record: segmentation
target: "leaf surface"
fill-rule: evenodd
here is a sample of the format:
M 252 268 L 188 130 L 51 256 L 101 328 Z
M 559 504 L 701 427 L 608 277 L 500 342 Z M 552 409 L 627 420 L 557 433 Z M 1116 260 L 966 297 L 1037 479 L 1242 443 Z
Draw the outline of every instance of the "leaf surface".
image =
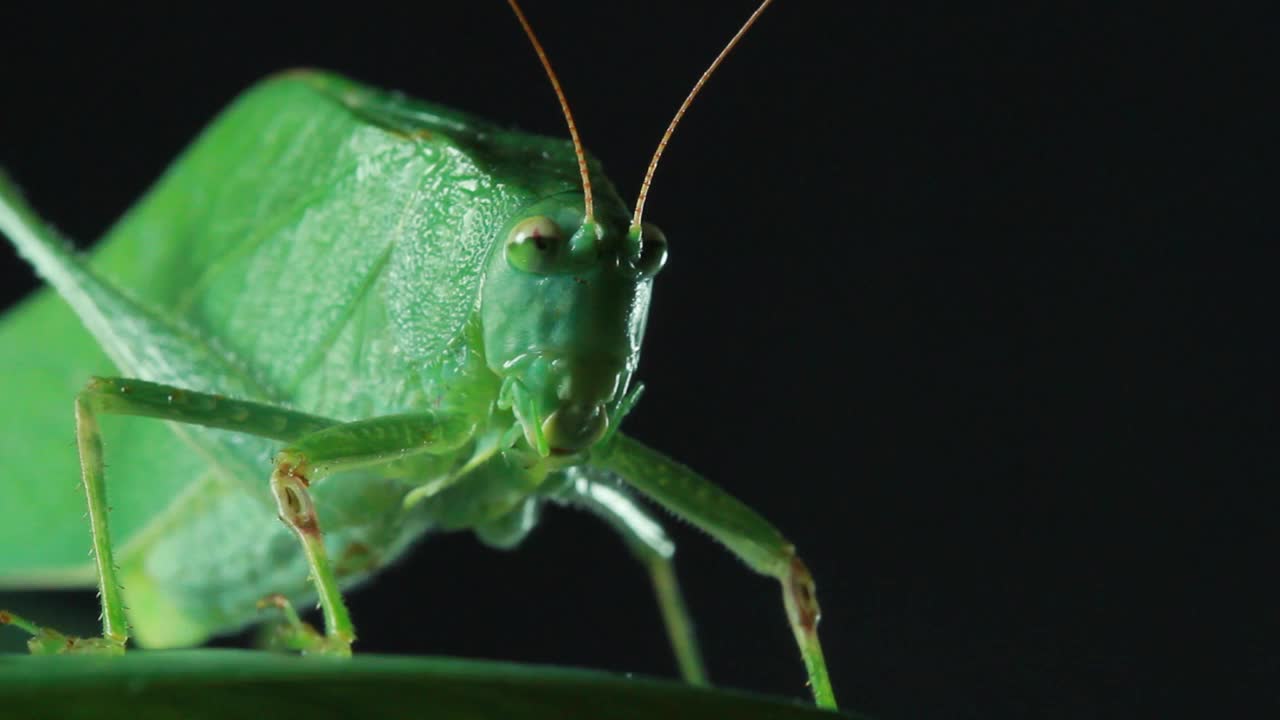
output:
M 735 720 L 811 720 L 840 717 L 799 703 L 644 678 L 630 678 L 586 670 L 441 658 L 362 655 L 344 661 L 235 650 L 198 650 L 194 651 L 138 651 L 122 657 L 0 656 L 0 704 L 7 716 L 145 720 L 175 718 L 190 720 L 233 717 L 380 719 L 384 718 L 542 720 L 573 718 L 611 720 L 731 718 Z

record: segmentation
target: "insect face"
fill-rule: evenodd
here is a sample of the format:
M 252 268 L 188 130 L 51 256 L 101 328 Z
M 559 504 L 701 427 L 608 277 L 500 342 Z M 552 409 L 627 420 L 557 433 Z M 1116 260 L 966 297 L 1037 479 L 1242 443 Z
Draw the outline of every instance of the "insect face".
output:
M 531 206 L 510 224 L 488 264 L 483 286 L 481 311 L 487 364 L 504 379 L 500 405 L 512 407 L 529 445 L 543 455 L 570 455 L 592 446 L 618 418 L 611 416 L 627 388 L 637 362 L 648 310 L 652 279 L 665 257 L 665 242 L 659 232 L 647 233 L 644 241 L 627 233 L 625 219 L 619 216 L 584 224 L 581 193 L 562 194 Z

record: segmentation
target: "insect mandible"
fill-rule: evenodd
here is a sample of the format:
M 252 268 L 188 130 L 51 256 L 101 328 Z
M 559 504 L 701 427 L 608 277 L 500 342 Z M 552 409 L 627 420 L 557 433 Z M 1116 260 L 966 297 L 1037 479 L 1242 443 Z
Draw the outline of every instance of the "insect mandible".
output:
M 3 318 L 0 336 L 50 338 L 11 370 L 9 382 L 38 383 L 79 375 L 74 401 L 76 437 L 94 550 L 92 575 L 79 571 L 81 542 L 51 542 L 0 571 L 3 585 L 74 584 L 93 577 L 103 597 L 103 637 L 74 639 L 7 613 L 3 619 L 31 632 L 33 652 L 122 652 L 130 632 L 144 647 L 187 645 L 259 620 L 263 598 L 285 610 L 278 642 L 308 653 L 348 654 L 356 635 L 341 593 L 392 561 L 426 531 L 470 529 L 486 542 L 506 548 L 521 542 L 548 501 L 583 508 L 616 527 L 653 578 L 683 676 L 704 683 L 705 674 L 671 565 L 671 545 L 636 499 L 644 496 L 711 534 L 757 571 L 781 582 L 786 610 L 819 705 L 835 706 L 816 631 L 818 609 L 811 577 L 789 542 L 763 518 L 691 470 L 617 431 L 642 390 L 634 380 L 653 278 L 666 260 L 666 238 L 642 219 L 645 196 L 667 138 L 706 78 L 769 3 L 765 0 L 703 76 L 665 133 L 631 212 L 585 154 L 551 66 L 515 2 L 511 2 L 564 106 L 572 143 L 513 132 L 471 116 L 315 72 L 282 73 L 249 90 L 223 114 L 85 260 L 70 252 L 25 204 L 12 184 L 0 177 L 0 228 L 52 287 Z M 67 414 L 63 405 L 29 416 L 30 432 L 6 433 L 6 457 L 66 453 L 60 443 L 33 439 Z M 103 415 L 141 416 L 170 422 L 135 421 L 107 451 L 113 482 L 112 532 L 128 541 L 114 548 L 108 528 L 104 454 L 96 420 Z M 298 621 L 291 605 L 316 596 L 324 612 L 323 634 Z M 103 356 L 125 377 L 83 379 Z M 78 524 L 45 535 L 83 538 Z M 44 486 L 23 489 L 37 507 Z M 123 484 L 123 477 L 148 477 L 146 486 Z

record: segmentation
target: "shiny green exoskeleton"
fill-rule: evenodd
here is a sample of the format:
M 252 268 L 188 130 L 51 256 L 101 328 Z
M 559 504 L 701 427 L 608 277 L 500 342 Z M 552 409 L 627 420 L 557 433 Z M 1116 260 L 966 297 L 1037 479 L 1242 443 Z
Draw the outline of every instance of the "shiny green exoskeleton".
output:
M 146 647 L 184 646 L 262 619 L 263 603 L 285 611 L 278 643 L 310 653 L 347 654 L 356 635 L 340 593 L 388 564 L 427 531 L 466 529 L 499 548 L 514 546 L 530 531 L 546 501 L 577 506 L 598 515 L 620 532 L 651 574 L 682 672 L 693 683 L 705 678 L 671 565 L 672 545 L 634 496 L 637 492 L 705 530 L 758 571 L 776 577 L 819 704 L 835 705 L 816 633 L 818 610 L 811 578 L 789 543 L 760 516 L 693 472 L 617 431 L 641 389 L 634 382 L 653 280 L 668 252 L 663 233 L 637 220 L 574 144 L 502 129 L 480 119 L 317 72 L 293 72 L 265 80 L 227 109 L 86 258 L 71 253 L 0 176 L 0 229 L 50 285 L 0 320 L 0 391 L 9 401 L 0 446 L 6 465 L 0 494 L 33 511 L 0 528 L 0 587 L 100 586 L 104 610 L 103 638 L 70 638 L 5 612 L 0 619 L 31 631 L 33 652 L 122 652 L 129 632 Z M 94 562 L 85 564 L 83 514 L 61 478 L 78 472 L 88 500 Z M 318 597 L 325 614 L 323 635 L 300 622 L 291 605 Z M 62 440 L 73 421 L 80 455 L 78 464 Z M 108 531 L 104 456 L 109 459 L 112 509 Z M 167 420 L 126 419 L 99 430 L 99 419 L 121 415 Z

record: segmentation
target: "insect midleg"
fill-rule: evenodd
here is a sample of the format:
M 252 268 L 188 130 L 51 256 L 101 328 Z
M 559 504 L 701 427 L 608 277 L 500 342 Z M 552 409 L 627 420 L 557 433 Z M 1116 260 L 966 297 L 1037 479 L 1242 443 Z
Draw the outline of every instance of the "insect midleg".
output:
M 805 664 L 815 701 L 820 706 L 835 708 L 836 703 L 817 633 L 819 614 L 812 577 L 792 545 L 769 523 L 754 511 L 690 469 L 620 433 L 609 450 L 592 457 L 591 465 L 618 475 L 628 484 L 721 542 L 755 571 L 779 580 L 789 621 Z
M 612 486 L 612 476 L 588 469 L 577 478 L 567 502 L 573 506 L 582 508 L 600 517 L 621 535 L 628 548 L 648 572 L 665 626 L 683 678 L 692 685 L 704 685 L 708 682 L 693 626 L 679 587 L 672 559 L 676 548 L 660 524 L 623 490 Z

